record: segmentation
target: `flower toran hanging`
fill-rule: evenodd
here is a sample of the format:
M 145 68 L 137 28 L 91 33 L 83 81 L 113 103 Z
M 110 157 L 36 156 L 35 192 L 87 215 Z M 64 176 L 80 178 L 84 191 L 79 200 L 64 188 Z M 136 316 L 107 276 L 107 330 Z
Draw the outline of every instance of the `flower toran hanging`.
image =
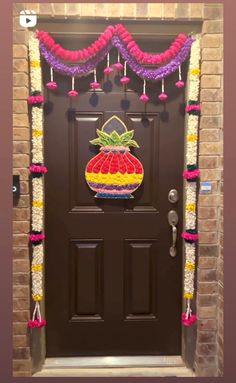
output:
M 196 224 L 197 194 L 197 183 L 200 172 L 197 165 L 198 129 L 200 110 L 199 98 L 200 54 L 200 41 L 199 36 L 187 36 L 181 33 L 164 53 L 153 54 L 143 52 L 123 25 L 119 24 L 115 26 L 108 26 L 95 42 L 85 49 L 74 51 L 66 50 L 56 43 L 48 32 L 38 31 L 29 39 L 30 81 L 31 93 L 27 101 L 31 105 L 32 153 L 32 162 L 30 169 L 32 176 L 32 205 L 31 216 L 32 226 L 29 238 L 33 248 L 31 269 L 32 275 L 32 297 L 35 302 L 32 319 L 27 323 L 31 327 L 42 327 L 47 323 L 41 316 L 40 304 L 43 298 L 44 229 L 44 174 L 48 172 L 44 163 L 43 146 L 43 108 L 44 97 L 42 93 L 42 77 L 40 57 L 40 53 L 50 66 L 50 80 L 45 86 L 53 92 L 59 86 L 54 79 L 54 71 L 71 77 L 71 90 L 67 93 L 71 97 L 79 96 L 79 92 L 75 88 L 75 78 L 93 73 L 94 78 L 90 85 L 94 91 L 101 86 L 97 81 L 96 66 L 107 56 L 107 66 L 103 73 L 107 76 L 114 70 L 123 71 L 120 81 L 126 86 L 130 81 L 127 72 L 127 66 L 137 74 L 143 81 L 143 92 L 140 98 L 140 102 L 149 102 L 149 98 L 146 92 L 146 81 L 161 81 L 161 92 L 158 96 L 159 100 L 165 102 L 168 98 L 164 88 L 164 80 L 172 73 L 178 70 L 178 77 L 175 83 L 176 87 L 181 88 L 185 85 L 181 76 L 181 65 L 188 57 L 190 52 L 188 99 L 186 110 L 188 116 L 187 123 L 186 169 L 183 173 L 186 183 L 185 229 L 182 234 L 185 244 L 185 260 L 184 297 L 186 301 L 186 311 L 182 315 L 182 323 L 187 326 L 192 325 L 196 320 L 196 316 L 192 311 L 191 302 L 194 297 L 194 286 L 196 243 L 198 239 Z M 139 187 L 142 182 L 144 175 L 143 168 L 139 160 L 130 153 L 130 146 L 138 147 L 137 142 L 133 140 L 134 132 L 127 129 L 122 121 L 114 115 L 101 129 L 97 130 L 98 138 L 93 139 L 90 143 L 101 146 L 99 154 L 90 160 L 86 168 L 85 175 L 89 187 L 97 193 L 97 197 L 112 198 L 131 198 L 133 191 Z M 114 130 L 106 132 L 104 128 L 114 121 L 124 126 L 124 132 Z M 109 50 L 114 46 L 118 49 L 118 58 L 116 63 L 110 64 Z

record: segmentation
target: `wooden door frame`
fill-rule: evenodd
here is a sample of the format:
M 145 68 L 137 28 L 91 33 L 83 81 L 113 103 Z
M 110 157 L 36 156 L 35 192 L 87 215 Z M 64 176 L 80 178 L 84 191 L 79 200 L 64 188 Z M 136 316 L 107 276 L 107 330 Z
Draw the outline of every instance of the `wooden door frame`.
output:
M 57 17 L 53 18 L 45 17 L 38 15 L 38 21 L 37 28 L 45 30 L 52 34 L 55 39 L 67 35 L 71 38 L 82 39 L 87 35 L 95 38 L 104 31 L 105 27 L 110 24 L 123 23 L 138 41 L 149 39 L 156 40 L 154 39 L 172 40 L 181 32 L 187 34 L 192 32 L 197 33 L 201 33 L 202 29 L 202 21 L 183 21 L 147 20 L 147 18 L 135 20 L 133 19 L 108 18 L 98 17 L 93 18 L 87 17 L 83 17 L 83 19 L 65 19 L 65 17 Z M 33 374 L 41 370 L 46 357 L 46 339 L 45 328 L 40 331 L 34 331 L 30 337 Z M 182 342 L 181 346 L 182 350 L 182 358 L 187 367 L 193 368 L 195 355 L 197 332 L 197 326 L 187 328 L 182 325 Z M 183 187 L 183 201 L 185 198 L 185 190 Z M 184 151 L 186 147 L 186 136 L 184 142 Z M 143 28 L 144 32 L 140 32 Z M 42 310 L 45 311 L 45 306 Z M 184 252 L 184 243 L 183 250 Z M 184 263 L 183 268 L 184 271 Z

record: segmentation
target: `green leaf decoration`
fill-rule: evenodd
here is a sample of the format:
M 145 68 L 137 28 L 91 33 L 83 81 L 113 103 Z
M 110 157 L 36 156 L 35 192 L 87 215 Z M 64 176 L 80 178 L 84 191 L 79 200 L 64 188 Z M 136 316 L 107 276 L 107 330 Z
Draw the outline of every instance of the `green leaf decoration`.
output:
M 90 143 L 94 145 L 107 146 L 127 146 L 125 147 L 131 146 L 139 148 L 139 146 L 136 141 L 132 139 L 134 135 L 134 130 L 130 131 L 128 131 L 120 135 L 114 130 L 111 134 L 105 133 L 105 132 L 98 129 L 96 130 L 98 137 L 90 141 Z
M 122 134 L 121 133 L 121 137 L 120 135 L 121 142 L 124 142 L 132 139 L 134 135 L 134 130 L 130 130 L 132 131 L 128 131 Z
M 115 131 L 113 131 L 110 136 L 111 141 L 111 145 L 120 145 L 120 135 Z
M 127 144 L 127 146 L 131 146 L 139 148 L 139 147 L 138 143 L 134 140 L 130 140 Z
M 94 145 L 98 145 L 103 146 L 104 145 L 100 138 L 95 138 L 97 139 L 94 139 L 90 141 L 89 142 Z

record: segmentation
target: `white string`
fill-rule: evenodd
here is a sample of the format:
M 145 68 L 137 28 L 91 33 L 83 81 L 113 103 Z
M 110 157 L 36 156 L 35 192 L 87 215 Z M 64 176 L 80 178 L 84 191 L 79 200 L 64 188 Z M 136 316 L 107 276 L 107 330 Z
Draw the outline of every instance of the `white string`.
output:
M 32 319 L 34 322 L 35 318 L 35 317 L 37 309 L 37 303 L 39 302 L 36 302 L 35 307 L 33 313 Z
M 186 313 L 187 319 L 191 316 L 191 312 L 192 312 L 190 305 L 190 299 L 188 299 L 187 302 L 187 309 Z
M 162 93 L 164 93 L 164 78 L 162 78 Z
M 179 67 L 179 80 L 181 81 L 182 80 L 181 71 L 181 64 Z
M 74 75 L 72 78 L 72 90 L 74 90 L 75 80 Z
M 125 60 L 124 67 L 124 76 L 126 76 L 127 68 L 127 63 Z
M 120 62 L 120 52 L 118 50 L 118 55 L 117 60 L 119 64 Z
M 143 87 L 143 94 L 146 94 L 146 81 L 144 78 Z
M 97 82 L 96 69 L 95 67 L 94 72 L 94 82 Z
M 110 65 L 110 56 L 108 52 L 107 57 L 107 67 L 111 66 Z
M 51 82 L 53 82 L 53 69 L 54 68 L 50 67 L 50 72 Z
M 41 315 L 39 302 L 37 302 L 38 304 L 37 309 L 39 321 L 41 322 L 41 318 L 42 320 Z

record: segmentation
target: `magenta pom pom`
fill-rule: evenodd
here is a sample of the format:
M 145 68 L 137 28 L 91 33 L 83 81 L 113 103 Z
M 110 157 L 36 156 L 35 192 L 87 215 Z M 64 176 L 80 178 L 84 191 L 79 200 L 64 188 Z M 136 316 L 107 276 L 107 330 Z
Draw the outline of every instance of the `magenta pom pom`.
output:
M 114 67 L 118 70 L 122 70 L 123 68 L 123 64 L 118 62 L 114 64 Z
M 72 90 L 68 92 L 68 96 L 73 97 L 74 97 L 78 96 L 78 92 L 76 90 Z
M 191 326 L 193 324 L 197 321 L 197 319 L 196 315 L 192 314 L 193 315 L 189 316 L 185 313 L 182 313 L 182 321 L 183 325 L 187 326 Z
M 168 95 L 165 93 L 163 92 L 158 96 L 159 100 L 164 101 L 168 98 Z
M 113 72 L 113 68 L 111 67 L 107 67 L 104 69 L 104 73 L 107 74 L 111 74 L 109 73 Z
M 122 84 L 128 84 L 130 82 L 130 78 L 126 76 L 125 76 L 121 78 L 120 81 Z
M 47 88 L 52 90 L 57 89 L 57 83 L 55 81 L 51 81 L 47 83 L 46 86 Z
M 183 231 L 181 235 L 183 239 L 190 241 L 197 241 L 199 237 L 200 236 L 196 233 L 190 233 L 185 231 L 184 233 Z
M 139 99 L 140 101 L 144 102 L 144 103 L 149 101 L 149 97 L 145 94 L 142 94 Z
M 40 94 L 36 95 L 33 95 L 28 97 L 28 103 L 31 104 L 36 104 L 44 102 L 44 96 Z
M 28 323 L 28 327 L 32 328 L 36 328 L 36 327 L 40 328 L 45 326 L 46 324 L 46 320 L 42 319 L 43 320 L 34 319 L 36 320 L 29 320 Z
M 180 88 L 184 87 L 185 84 L 184 81 L 180 80 L 175 83 L 176 87 Z
M 194 179 L 200 176 L 200 170 L 198 169 L 194 169 L 196 170 L 185 170 L 183 173 L 183 177 L 188 180 Z
M 91 88 L 96 89 L 100 87 L 100 83 L 99 83 L 95 81 L 93 82 L 91 82 L 90 85 Z

